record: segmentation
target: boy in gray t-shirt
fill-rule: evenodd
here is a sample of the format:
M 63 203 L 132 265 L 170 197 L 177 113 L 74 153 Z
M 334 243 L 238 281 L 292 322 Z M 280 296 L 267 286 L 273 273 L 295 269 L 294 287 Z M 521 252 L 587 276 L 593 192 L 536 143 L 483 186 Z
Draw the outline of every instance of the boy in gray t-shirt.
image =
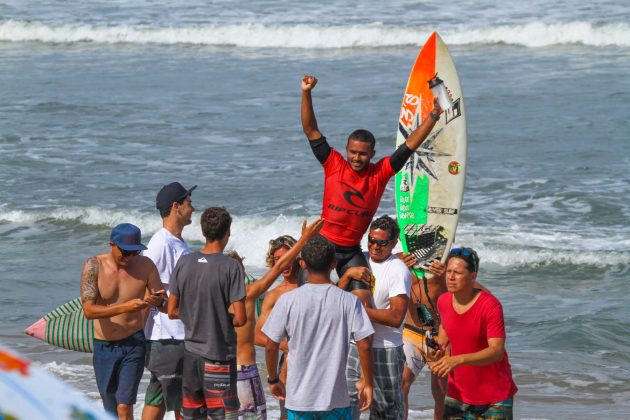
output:
M 303 248 L 301 265 L 308 271 L 308 283 L 293 291 L 287 293 L 278 300 L 262 330 L 269 338 L 266 350 L 266 362 L 269 375 L 270 392 L 275 398 L 286 397 L 286 406 L 289 412 L 289 418 L 299 418 L 312 415 L 318 417 L 330 414 L 338 418 L 350 418 L 351 412 L 345 374 L 345 368 L 351 339 L 356 340 L 365 381 L 361 393 L 361 411 L 368 410 L 372 400 L 372 357 L 369 339 L 374 330 L 364 309 L 357 297 L 335 286 L 330 280 L 330 272 L 335 267 L 334 246 L 326 239 L 320 235 L 312 238 Z M 288 340 L 288 371 L 286 390 L 278 378 L 277 366 L 279 344 L 286 336 Z
M 169 318 L 181 318 L 185 331 L 185 345 L 182 387 L 183 394 L 182 413 L 184 418 L 209 418 L 237 419 L 239 406 L 237 393 L 236 348 L 236 335 L 234 327 L 242 326 L 246 323 L 244 273 L 240 263 L 222 253 L 230 237 L 231 216 L 224 208 L 212 207 L 205 210 L 201 217 L 201 227 L 207 243 L 201 251 L 183 256 L 178 260 L 172 275 L 168 308 Z M 227 311 L 231 307 L 233 315 Z

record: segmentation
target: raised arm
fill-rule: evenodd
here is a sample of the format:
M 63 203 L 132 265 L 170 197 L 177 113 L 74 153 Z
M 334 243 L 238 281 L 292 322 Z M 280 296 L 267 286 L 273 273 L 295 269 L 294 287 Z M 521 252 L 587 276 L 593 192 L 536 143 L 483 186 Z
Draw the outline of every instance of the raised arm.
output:
M 127 302 L 110 305 L 105 305 L 97 304 L 99 296 L 98 284 L 99 266 L 98 258 L 95 256 L 88 259 L 85 263 L 82 271 L 80 293 L 81 300 L 86 319 L 94 319 L 107 318 L 125 313 L 134 312 L 141 310 L 147 307 L 148 303 L 141 299 L 133 299 Z
M 429 134 L 439 119 L 443 111 L 438 102 L 438 98 L 434 98 L 433 108 L 428 117 L 410 134 L 405 143 L 408 148 L 412 151 L 416 151 L 421 144 L 422 144 Z
M 305 75 L 302 80 L 301 85 L 302 92 L 301 109 L 301 118 L 303 130 L 306 136 L 309 141 L 321 139 L 322 133 L 319 131 L 313 107 L 311 92 L 317 83 L 317 78 L 311 75 Z
M 254 300 L 267 291 L 276 279 L 285 269 L 291 265 L 306 243 L 320 230 L 324 223 L 323 219 L 318 219 L 310 225 L 306 226 L 306 219 L 303 223 L 302 228 L 302 235 L 295 245 L 278 260 L 260 279 L 247 287 L 247 300 Z

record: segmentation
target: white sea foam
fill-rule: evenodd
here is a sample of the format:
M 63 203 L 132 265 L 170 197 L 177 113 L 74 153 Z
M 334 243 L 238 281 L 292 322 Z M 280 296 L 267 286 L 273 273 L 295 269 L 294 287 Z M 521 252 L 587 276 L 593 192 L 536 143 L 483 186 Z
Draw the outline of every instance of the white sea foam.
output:
M 325 26 L 310 24 L 281 25 L 243 24 L 206 24 L 164 27 L 144 25 L 120 25 L 102 26 L 90 24 L 48 23 L 37 21 L 7 20 L 0 24 L 0 41 L 9 42 L 76 43 L 114 44 L 119 43 L 142 44 L 180 44 L 269 48 L 329 49 L 357 47 L 377 47 L 421 45 L 433 28 L 412 28 L 379 24 Z M 486 44 L 509 44 L 536 47 L 571 44 L 630 47 L 630 26 L 626 23 L 613 23 L 597 25 L 589 22 L 574 21 L 553 23 L 533 22 L 518 24 L 490 26 L 477 28 L 461 27 L 441 31 L 445 41 L 451 45 Z
M 542 266 L 555 264 L 578 265 L 590 265 L 598 267 L 614 266 L 630 262 L 630 241 L 627 231 L 604 231 L 587 227 L 580 231 L 558 228 L 558 231 L 551 231 L 547 228 L 532 226 L 514 226 L 503 228 L 495 227 L 491 229 L 471 224 L 459 224 L 455 245 L 468 245 L 476 248 L 484 262 L 508 267 L 519 266 Z M 39 233 L 38 226 L 50 223 L 73 223 L 104 228 L 125 222 L 134 223 L 142 229 L 145 241 L 162 226 L 158 213 L 133 210 L 72 207 L 52 211 L 43 209 L 25 210 L 10 210 L 0 205 L 0 235 L 16 235 L 20 238 Z M 286 233 L 299 238 L 303 216 L 281 216 L 235 215 L 228 249 L 234 249 L 246 258 L 245 263 L 248 269 L 260 272 L 265 266 L 264 256 L 269 240 Z M 196 249 L 203 241 L 198 217 L 193 217 L 193 224 L 183 231 L 184 238 Z M 312 214 L 307 218 L 312 221 L 318 215 Z M 366 236 L 361 243 L 366 246 Z

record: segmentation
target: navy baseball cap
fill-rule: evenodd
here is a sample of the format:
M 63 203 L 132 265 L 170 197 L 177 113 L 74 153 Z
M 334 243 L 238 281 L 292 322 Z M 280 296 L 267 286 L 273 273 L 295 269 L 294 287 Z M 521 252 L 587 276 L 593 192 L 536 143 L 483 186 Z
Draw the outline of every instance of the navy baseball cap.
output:
M 137 226 L 127 223 L 122 223 L 113 228 L 110 237 L 110 241 L 123 250 L 130 251 L 138 251 L 145 250 L 148 248 L 141 243 L 141 231 Z
M 174 202 L 178 202 L 190 195 L 197 186 L 197 184 L 188 190 L 184 187 L 178 182 L 174 182 L 167 185 L 164 185 L 157 195 L 156 200 L 156 208 L 159 210 L 166 210 L 170 208 Z

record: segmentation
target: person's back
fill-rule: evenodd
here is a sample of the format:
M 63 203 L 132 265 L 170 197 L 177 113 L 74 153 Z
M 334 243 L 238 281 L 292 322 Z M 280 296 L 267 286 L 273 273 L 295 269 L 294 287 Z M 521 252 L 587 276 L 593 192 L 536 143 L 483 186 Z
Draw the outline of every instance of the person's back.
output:
M 231 216 L 224 208 L 212 207 L 205 210 L 201 217 L 201 228 L 207 243 L 201 251 L 180 257 L 173 274 L 167 313 L 171 319 L 180 318 L 185 325 L 185 348 L 183 370 L 183 394 L 182 413 L 184 418 L 205 418 L 205 416 L 225 418 L 238 418 L 239 403 L 236 386 L 236 334 L 234 328 L 246 323 L 244 273 L 240 263 L 222 253 L 230 237 Z M 230 307 L 234 315 L 227 313 Z
M 293 291 L 286 293 L 278 300 L 262 330 L 267 337 L 266 357 L 271 395 L 277 398 L 286 397 L 286 406 L 289 412 L 289 418 L 347 418 L 351 416 L 350 402 L 344 369 L 348 355 L 350 339 L 356 340 L 360 355 L 361 365 L 365 373 L 365 385 L 362 391 L 363 411 L 371 405 L 372 385 L 372 363 L 369 340 L 374 331 L 365 311 L 357 297 L 338 288 L 330 280 L 330 271 L 335 267 L 334 246 L 323 237 L 318 235 L 309 241 L 302 251 L 301 267 L 308 270 L 308 283 Z M 277 362 L 279 342 L 288 337 L 289 358 L 286 391 L 277 374 Z
M 286 320 L 286 333 L 290 339 L 288 343 L 290 356 L 288 360 L 287 393 L 288 408 L 296 410 L 309 410 L 324 411 L 331 407 L 341 407 L 349 405 L 346 389 L 345 375 L 344 371 L 349 348 L 349 342 L 353 338 L 351 328 L 355 321 L 354 317 L 362 309 L 357 297 L 340 289 L 332 284 L 307 284 L 284 295 L 276 305 L 281 305 Z

